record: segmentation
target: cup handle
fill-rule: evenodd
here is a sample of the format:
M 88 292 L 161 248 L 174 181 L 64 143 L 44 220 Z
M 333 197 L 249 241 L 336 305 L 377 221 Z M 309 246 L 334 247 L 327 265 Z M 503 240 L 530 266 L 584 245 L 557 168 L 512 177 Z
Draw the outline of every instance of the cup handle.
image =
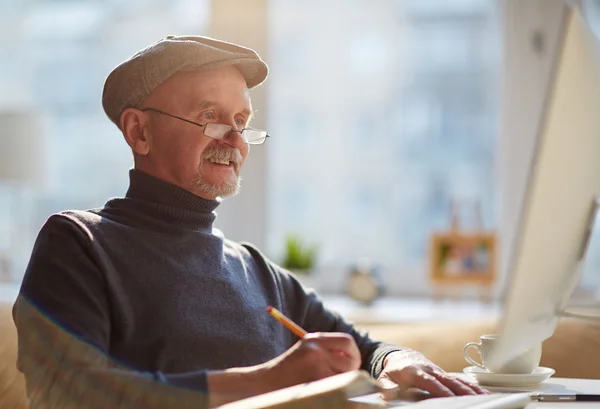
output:
M 479 343 L 474 342 L 470 342 L 465 345 L 465 346 L 463 350 L 465 360 L 473 365 L 483 369 L 486 369 L 482 364 L 474 360 L 474 359 L 469 356 L 468 351 L 471 347 L 476 348 L 480 355 L 481 357 L 481 344 Z

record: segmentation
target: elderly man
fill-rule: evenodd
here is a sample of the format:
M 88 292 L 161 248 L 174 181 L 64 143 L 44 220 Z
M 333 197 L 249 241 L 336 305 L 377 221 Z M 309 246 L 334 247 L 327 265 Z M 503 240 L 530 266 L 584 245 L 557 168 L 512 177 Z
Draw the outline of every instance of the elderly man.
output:
M 248 90 L 265 81 L 268 67 L 253 50 L 210 38 L 171 36 L 154 43 L 117 67 L 106 79 L 102 104 L 109 118 L 119 127 L 134 155 L 134 169 L 130 171 L 130 185 L 125 197 L 109 200 L 102 209 L 61 212 L 50 217 L 39 233 L 13 314 L 19 333 L 19 367 L 25 375 L 33 407 L 164 407 L 172 403 L 179 407 L 205 407 L 361 368 L 367 370 L 385 386 L 418 387 L 438 397 L 486 392 L 452 377 L 417 352 L 373 341 L 340 317 L 327 310 L 315 293 L 302 287 L 292 274 L 273 263 L 251 245 L 232 242 L 213 226 L 220 198 L 239 192 L 239 172 L 252 144 L 262 144 L 268 133 L 248 127 L 253 113 Z M 310 333 L 300 340 L 264 312 L 267 305 L 275 306 Z

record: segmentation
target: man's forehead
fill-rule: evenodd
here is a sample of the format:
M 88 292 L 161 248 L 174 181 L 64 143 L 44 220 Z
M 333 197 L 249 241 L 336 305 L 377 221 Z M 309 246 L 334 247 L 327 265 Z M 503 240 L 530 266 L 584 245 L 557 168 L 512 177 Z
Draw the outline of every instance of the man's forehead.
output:
M 210 100 L 202 99 L 194 104 L 197 110 L 204 110 L 213 108 L 217 109 L 221 109 L 226 108 L 224 103 L 216 100 Z M 250 97 L 248 92 L 244 93 L 246 105 L 240 108 L 240 112 L 244 113 L 247 115 L 252 115 L 252 110 Z
M 241 74 L 234 67 L 223 67 L 215 70 L 184 72 L 176 73 L 150 94 L 146 101 L 152 103 L 160 100 L 162 104 L 177 105 L 183 108 L 196 110 L 237 106 L 237 111 L 251 106 L 250 93 Z

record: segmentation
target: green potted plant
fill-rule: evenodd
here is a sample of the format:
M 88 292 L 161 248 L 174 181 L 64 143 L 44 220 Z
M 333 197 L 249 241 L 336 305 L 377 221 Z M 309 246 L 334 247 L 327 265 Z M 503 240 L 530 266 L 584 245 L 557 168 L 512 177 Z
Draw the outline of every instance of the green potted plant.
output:
M 307 276 L 311 274 L 315 265 L 318 247 L 315 245 L 307 245 L 298 235 L 292 234 L 286 235 L 285 254 L 282 262 L 282 266 L 299 276 Z

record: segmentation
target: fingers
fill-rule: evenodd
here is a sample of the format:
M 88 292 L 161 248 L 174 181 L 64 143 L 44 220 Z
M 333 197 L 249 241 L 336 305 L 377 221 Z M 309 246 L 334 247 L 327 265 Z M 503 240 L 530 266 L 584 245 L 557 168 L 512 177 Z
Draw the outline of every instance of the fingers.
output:
M 360 361 L 353 358 L 346 354 L 341 355 L 337 352 L 322 347 L 315 342 L 306 341 L 308 342 L 303 343 L 302 350 L 303 359 L 307 365 L 309 364 L 313 366 L 315 371 L 321 375 L 327 373 L 327 376 L 350 371 L 360 368 Z
M 436 367 L 416 365 L 414 366 L 408 366 L 396 372 L 390 373 L 379 379 L 385 389 L 390 387 L 389 383 L 394 382 L 405 387 L 420 389 L 429 393 L 431 397 L 442 397 L 483 394 L 488 394 L 489 392 L 482 388 L 458 377 L 447 373 Z M 392 395 L 392 390 L 382 392 L 383 397 Z M 385 378 L 390 377 L 390 379 Z
M 381 378 L 378 380 L 379 386 L 378 390 L 381 396 L 385 400 L 393 400 L 398 399 L 398 395 L 403 391 L 400 386 L 388 378 Z
M 490 392 L 486 389 L 482 388 L 476 384 L 472 383 L 461 378 L 459 378 L 459 381 L 466 385 L 473 390 L 478 394 L 490 394 Z
M 457 377 L 444 372 L 432 371 L 432 376 L 436 378 L 439 382 L 452 391 L 453 394 L 457 396 L 466 395 L 476 395 L 477 393 L 470 387 L 464 382 L 457 378 Z
M 449 374 L 437 367 L 427 371 L 432 375 L 439 381 L 451 390 L 454 394 L 458 396 L 465 395 L 488 394 L 489 392 L 475 384 L 461 378 L 457 376 Z
M 311 380 L 316 380 L 333 375 L 358 369 L 361 364 L 361 358 L 360 353 L 353 338 L 349 334 L 339 333 L 312 333 L 305 336 L 281 358 L 292 364 L 291 367 L 303 367 L 309 370 L 304 371 Z
M 305 336 L 302 341 L 304 343 L 315 343 L 318 347 L 326 350 L 337 357 L 343 359 L 349 359 L 354 363 L 358 362 L 358 367 L 352 369 L 357 369 L 360 365 L 362 359 L 354 338 L 348 334 L 342 333 L 312 333 Z
M 359 369 L 361 364 L 361 360 L 350 356 L 344 353 L 343 355 L 334 350 L 329 352 L 326 356 L 327 361 L 327 365 L 336 373 L 342 373 L 351 371 Z
M 358 369 L 361 364 L 361 356 L 354 340 L 349 334 L 331 333 L 315 333 L 308 334 L 283 354 L 266 363 L 268 381 L 275 390 L 300 383 L 314 381 L 341 373 Z
M 446 397 L 455 396 L 452 390 L 434 376 L 419 368 L 411 367 L 407 367 L 405 371 L 408 371 L 408 377 L 406 385 L 424 390 L 430 393 L 432 397 Z
M 351 335 L 344 333 L 311 333 L 306 335 L 303 339 L 307 341 L 313 340 L 319 343 L 319 345 L 330 350 L 336 350 L 345 352 L 354 357 L 360 357 L 360 353 L 354 339 Z

